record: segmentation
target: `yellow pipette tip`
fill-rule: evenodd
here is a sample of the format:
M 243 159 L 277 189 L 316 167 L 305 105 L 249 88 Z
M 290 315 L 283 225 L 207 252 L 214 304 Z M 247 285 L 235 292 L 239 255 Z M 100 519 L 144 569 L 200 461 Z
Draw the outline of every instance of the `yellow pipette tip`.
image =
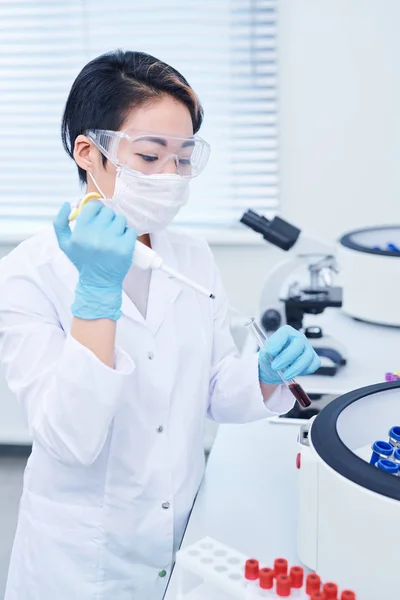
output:
M 93 192 L 86 194 L 81 201 L 78 207 L 74 209 L 71 213 L 69 217 L 69 221 L 71 222 L 75 220 L 80 213 L 84 205 L 90 200 L 97 199 L 101 199 L 102 196 L 98 193 L 96 192 Z

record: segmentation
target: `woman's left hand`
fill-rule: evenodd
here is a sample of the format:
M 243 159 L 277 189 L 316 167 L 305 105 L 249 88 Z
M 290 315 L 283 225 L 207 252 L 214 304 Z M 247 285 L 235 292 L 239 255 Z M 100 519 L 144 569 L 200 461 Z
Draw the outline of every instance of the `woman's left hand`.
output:
M 270 337 L 265 346 L 259 353 L 259 377 L 262 382 L 266 384 L 276 384 L 283 383 L 276 371 L 281 371 L 285 379 L 289 380 L 300 375 L 305 375 L 314 373 L 321 365 L 320 359 L 305 335 L 289 325 L 285 325 L 279 329 Z

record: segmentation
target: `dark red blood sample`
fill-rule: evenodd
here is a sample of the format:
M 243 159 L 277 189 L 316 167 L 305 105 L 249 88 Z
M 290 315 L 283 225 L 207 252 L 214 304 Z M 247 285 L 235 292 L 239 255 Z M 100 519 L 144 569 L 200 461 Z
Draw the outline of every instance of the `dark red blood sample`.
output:
M 354 592 L 349 590 L 344 590 L 341 595 L 341 600 L 356 600 L 356 596 Z
M 313 593 L 318 592 L 320 591 L 320 587 L 321 583 L 320 577 L 316 574 L 315 573 L 311 573 L 307 575 L 306 580 L 306 593 L 311 596 Z M 347 600 L 346 598 L 343 600 Z
M 324 595 L 325 593 L 326 600 L 337 600 L 338 591 L 338 587 L 335 583 L 329 582 L 328 582 L 324 584 L 323 589 Z
M 257 580 L 259 576 L 259 562 L 255 559 L 250 559 L 246 561 L 245 568 L 245 578 L 248 580 Z
M 279 558 L 274 561 L 274 568 L 275 578 L 279 575 L 287 575 L 288 569 L 288 564 L 287 560 L 282 558 Z
M 303 584 L 304 574 L 304 570 L 302 567 L 298 566 L 293 566 L 290 570 L 290 575 L 292 588 L 298 589 L 302 588 Z
M 274 577 L 274 573 L 273 569 L 269 568 L 262 568 L 259 572 L 260 588 L 265 589 L 272 589 L 273 587 Z
M 290 578 L 286 575 L 278 575 L 276 579 L 276 592 L 277 596 L 282 597 L 286 597 L 290 596 L 291 592 L 291 582 Z
M 310 597 L 310 600 L 326 600 L 326 597 L 324 593 L 319 591 L 318 592 L 314 592 Z
M 290 383 L 288 387 L 291 392 L 296 399 L 300 406 L 304 408 L 309 406 L 311 405 L 311 401 L 309 397 L 299 383 Z

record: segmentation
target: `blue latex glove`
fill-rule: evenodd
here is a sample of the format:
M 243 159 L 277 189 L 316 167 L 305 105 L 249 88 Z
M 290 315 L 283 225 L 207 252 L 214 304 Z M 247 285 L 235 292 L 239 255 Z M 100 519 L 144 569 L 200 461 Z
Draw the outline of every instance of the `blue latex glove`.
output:
M 279 329 L 269 338 L 264 349 L 259 351 L 259 377 L 262 382 L 268 384 L 278 384 L 283 382 L 276 371 L 281 370 L 285 379 L 289 380 L 300 375 L 304 375 L 313 373 L 320 367 L 321 363 L 320 359 L 304 334 L 290 326 L 286 325 Z M 272 363 L 268 357 L 273 358 Z
M 122 289 L 124 279 L 132 263 L 133 254 L 136 240 L 136 233 L 126 226 L 126 220 L 124 216 L 115 214 L 110 208 L 104 206 L 101 202 L 91 201 L 86 204 L 77 218 L 75 227 L 72 232 L 69 224 L 70 204 L 66 203 L 62 206 L 54 222 L 54 227 L 60 248 L 76 267 L 79 273 L 79 278 L 75 293 L 75 298 L 72 308 L 72 315 L 87 320 L 106 318 L 116 320 L 121 317 Z

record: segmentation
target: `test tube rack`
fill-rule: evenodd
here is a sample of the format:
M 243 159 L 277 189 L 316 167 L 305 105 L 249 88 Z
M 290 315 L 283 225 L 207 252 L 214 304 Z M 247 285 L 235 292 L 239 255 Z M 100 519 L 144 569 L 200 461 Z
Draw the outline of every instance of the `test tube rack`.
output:
M 273 589 L 264 589 L 260 588 L 258 581 L 250 581 L 245 578 L 245 565 L 248 557 L 218 542 L 211 538 L 207 537 L 190 546 L 182 549 L 177 553 L 176 568 L 178 583 L 178 591 L 177 600 L 259 600 L 263 598 L 270 600 L 282 600 L 283 595 L 277 595 L 275 583 Z M 310 600 L 310 595 L 306 593 L 305 583 L 301 589 L 292 589 L 289 594 L 289 599 Z M 347 598 L 345 591 L 342 597 Z M 355 596 L 348 596 L 349 600 Z

